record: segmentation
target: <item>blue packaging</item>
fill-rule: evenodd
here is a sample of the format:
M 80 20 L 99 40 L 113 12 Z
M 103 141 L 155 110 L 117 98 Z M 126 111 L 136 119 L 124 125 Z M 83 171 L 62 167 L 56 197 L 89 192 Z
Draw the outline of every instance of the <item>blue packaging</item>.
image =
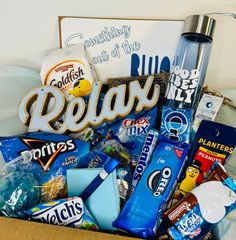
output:
M 120 166 L 116 169 L 117 180 L 119 193 L 122 202 L 126 199 L 128 192 L 129 188 L 131 187 L 132 177 L 131 168 L 130 164 L 127 164 L 127 161 L 123 161 L 123 159 L 127 159 L 127 154 L 125 154 L 125 150 L 122 155 L 122 151 L 120 151 L 118 156 L 117 154 L 116 158 L 121 162 Z M 113 147 L 115 141 L 115 147 L 117 143 L 119 145 L 121 144 L 114 139 L 104 142 L 105 146 L 102 150 L 100 147 L 97 149 L 95 148 L 90 154 L 90 159 L 91 159 L 88 165 L 88 168 L 100 168 L 104 166 L 107 162 L 111 160 L 111 157 L 107 155 L 111 151 L 110 148 L 113 143 Z M 112 152 L 116 155 L 116 151 Z M 110 143 L 112 144 L 106 144 L 107 143 L 111 142 Z M 103 153 L 107 151 L 107 154 Z M 121 163 L 126 163 L 124 164 Z
M 73 197 L 75 198 L 62 199 L 46 203 L 40 204 L 31 209 L 25 211 L 25 217 L 31 220 L 39 221 L 45 223 L 71 227 L 92 230 L 98 230 L 99 228 L 97 224 L 85 206 L 81 198 L 77 197 Z
M 169 225 L 168 233 L 176 240 L 186 240 L 190 239 L 199 240 L 203 239 L 207 234 L 210 231 L 229 213 L 236 208 L 236 181 L 231 178 L 220 163 L 217 160 L 202 184 L 195 188 L 186 196 L 180 201 L 166 212 L 165 212 L 164 216 L 167 227 Z
M 29 157 L 32 162 L 32 174 L 38 175 L 39 183 L 39 187 L 41 190 L 41 200 L 45 202 L 51 201 L 51 200 L 64 197 L 66 190 L 65 178 L 67 168 L 86 167 L 88 164 L 88 159 L 90 148 L 90 144 L 79 140 L 70 138 L 69 136 L 43 132 L 34 132 L 36 133 L 31 133 L 8 137 L 4 137 L 0 138 L 0 150 L 6 163 L 21 155 L 24 157 Z
M 149 130 L 156 127 L 157 119 L 157 105 L 150 110 L 145 110 L 137 114 L 133 111 L 126 117 L 122 119 L 118 118 L 114 121 L 109 123 L 109 122 L 105 123 L 96 129 L 97 132 L 102 135 L 107 139 L 115 139 L 121 143 L 125 147 L 128 149 L 131 155 L 131 160 L 134 166 L 136 166 L 137 161 L 142 150 L 143 145 L 147 134 Z
M 156 230 L 160 223 L 163 212 L 173 191 L 178 180 L 188 152 L 188 146 L 180 146 L 173 142 L 162 141 L 159 144 L 155 150 L 150 164 L 146 169 L 140 181 L 136 187 L 133 193 L 127 202 L 118 218 L 113 224 L 114 227 L 121 229 L 134 234 L 142 238 L 154 238 Z
M 184 142 L 189 143 L 190 141 L 190 135 L 192 128 L 193 110 L 191 109 L 180 109 L 172 107 L 164 106 L 163 105 L 162 117 L 160 130 L 160 134 L 166 138 L 169 139 L 179 142 L 184 143 Z
M 146 137 L 142 150 L 142 151 L 139 157 L 136 168 L 135 169 L 132 180 L 132 184 L 131 188 L 129 192 L 129 195 L 130 197 L 134 190 L 141 178 L 144 172 L 144 171 L 149 164 L 151 160 L 152 155 L 156 146 L 159 135 L 158 131 L 152 129 L 147 133 Z

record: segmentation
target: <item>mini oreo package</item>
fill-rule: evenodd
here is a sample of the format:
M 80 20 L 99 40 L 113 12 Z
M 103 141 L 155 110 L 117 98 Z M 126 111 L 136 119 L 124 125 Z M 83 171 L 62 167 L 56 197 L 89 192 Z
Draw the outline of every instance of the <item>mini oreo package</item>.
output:
M 178 180 L 188 152 L 188 146 L 181 146 L 171 142 L 164 141 L 159 143 L 153 154 L 151 162 L 144 172 L 142 177 L 128 201 L 126 203 L 121 213 L 118 218 L 113 224 L 114 227 L 121 229 L 134 234 L 142 238 L 152 238 L 155 236 L 156 230 L 160 223 L 162 215 L 167 205 L 168 201 L 171 196 L 176 184 Z
M 92 230 L 98 230 L 99 228 L 97 224 L 91 215 L 86 208 L 81 198 L 77 197 L 72 198 L 63 199 L 41 204 L 36 206 L 33 208 L 25 212 L 25 217 L 30 220 L 34 220 L 46 223 L 58 225 L 71 227 Z
M 164 215 L 164 220 L 169 227 L 168 232 L 175 240 L 197 239 L 198 240 L 203 239 L 206 234 L 230 212 L 236 208 L 236 182 L 230 177 L 221 164 L 217 160 L 214 164 L 211 171 L 204 181 L 204 182 L 194 189 L 185 197 L 179 202 L 167 211 Z
M 58 198 L 62 198 L 66 192 L 65 178 L 67 169 L 78 167 L 86 167 L 88 164 L 88 157 L 90 149 L 89 143 L 74 139 L 64 135 L 42 132 L 34 132 L 36 133 L 31 133 L 8 137 L 4 137 L 0 138 L 0 150 L 6 163 L 9 162 L 21 155 L 24 157 L 28 157 L 31 159 L 33 168 L 33 174 L 37 175 L 39 180 L 39 188 L 41 188 L 41 201 L 47 202 Z

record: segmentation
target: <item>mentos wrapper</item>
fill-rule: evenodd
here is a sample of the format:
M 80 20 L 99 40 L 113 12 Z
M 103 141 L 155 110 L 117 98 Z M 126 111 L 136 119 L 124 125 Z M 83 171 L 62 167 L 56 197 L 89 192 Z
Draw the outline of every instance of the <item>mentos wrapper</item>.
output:
M 66 189 L 65 180 L 66 170 L 70 168 L 81 167 L 86 167 L 88 163 L 88 159 L 87 159 L 90 149 L 89 143 L 86 143 L 79 140 L 73 139 L 67 136 L 42 132 L 37 132 L 8 137 L 0 138 L 0 150 L 6 163 L 21 155 L 31 158 L 33 166 L 33 174 L 39 175 L 39 186 L 41 189 L 41 200 L 45 202 L 64 196 Z
M 127 202 L 118 218 L 113 224 L 114 227 L 130 232 L 142 238 L 151 238 L 155 236 L 156 229 L 160 222 L 163 212 L 165 209 L 168 201 L 173 191 L 180 174 L 187 155 L 188 149 L 186 146 L 180 146 L 171 142 L 160 142 L 153 155 L 151 163 L 146 169 L 139 183 L 136 187 L 133 193 Z
M 76 198 L 63 199 L 59 200 L 38 205 L 31 209 L 25 212 L 25 214 L 30 220 L 34 220 L 46 223 L 58 225 L 84 229 L 93 230 L 98 230 L 99 228 L 97 224 L 91 215 L 86 208 L 81 198 L 75 197 Z
M 141 153 L 138 160 L 137 165 L 134 172 L 132 182 L 132 186 L 129 192 L 129 195 L 130 197 L 134 190 L 141 178 L 144 172 L 144 171 L 149 164 L 151 160 L 151 158 L 158 140 L 159 134 L 156 130 L 152 129 L 147 133 L 146 138 Z
M 236 183 L 227 173 L 224 168 L 219 162 L 215 162 L 211 172 L 204 182 L 190 192 L 187 196 L 167 211 L 164 215 L 170 227 L 168 231 L 175 240 L 201 239 L 219 222 L 231 211 L 236 208 Z
M 181 109 L 165 106 L 163 106 L 162 117 L 160 130 L 160 134 L 166 138 L 169 139 L 180 142 L 184 142 L 189 143 L 190 139 L 190 135 L 192 127 L 193 110 L 191 109 Z

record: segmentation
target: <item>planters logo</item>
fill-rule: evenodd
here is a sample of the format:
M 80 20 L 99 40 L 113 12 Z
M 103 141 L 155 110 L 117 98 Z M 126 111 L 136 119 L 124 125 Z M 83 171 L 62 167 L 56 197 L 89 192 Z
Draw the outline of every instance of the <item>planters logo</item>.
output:
M 147 134 L 148 130 L 148 128 L 150 125 L 149 121 L 150 117 L 144 117 L 146 118 L 141 118 L 137 120 L 133 119 L 125 119 L 123 122 L 123 126 L 126 130 L 126 134 L 129 135 L 134 135 L 138 136 L 143 134 Z
M 157 170 L 151 173 L 149 177 L 148 178 L 148 186 L 151 191 L 152 191 L 154 196 L 157 197 L 164 194 L 165 191 L 168 186 L 170 180 L 172 175 L 172 172 L 170 168 L 168 167 L 166 167 L 162 170 Z

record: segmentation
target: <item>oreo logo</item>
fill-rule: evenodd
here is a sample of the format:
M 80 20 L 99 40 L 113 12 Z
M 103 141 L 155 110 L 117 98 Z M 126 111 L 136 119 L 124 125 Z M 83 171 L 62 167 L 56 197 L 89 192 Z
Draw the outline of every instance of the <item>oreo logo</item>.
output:
M 164 194 L 165 191 L 169 183 L 170 179 L 172 175 L 172 172 L 170 168 L 169 167 L 165 167 L 161 172 L 161 170 L 157 170 L 151 173 L 148 178 L 148 186 L 151 191 L 152 191 L 154 196 L 157 197 Z

